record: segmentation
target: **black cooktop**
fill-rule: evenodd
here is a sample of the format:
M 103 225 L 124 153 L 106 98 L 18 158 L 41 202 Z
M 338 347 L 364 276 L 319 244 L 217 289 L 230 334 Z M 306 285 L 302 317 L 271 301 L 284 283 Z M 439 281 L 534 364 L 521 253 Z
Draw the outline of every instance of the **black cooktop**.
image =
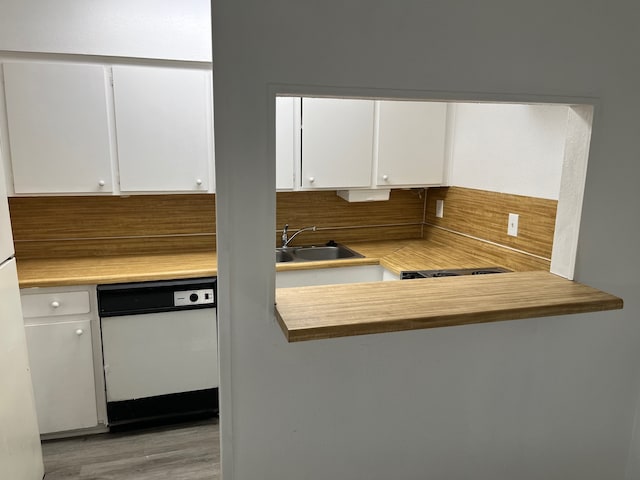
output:
M 493 266 L 493 267 L 472 268 L 464 269 L 454 269 L 432 270 L 401 271 L 400 280 L 424 278 L 449 277 L 449 276 L 480 275 L 511 272 L 510 270 L 500 267 Z

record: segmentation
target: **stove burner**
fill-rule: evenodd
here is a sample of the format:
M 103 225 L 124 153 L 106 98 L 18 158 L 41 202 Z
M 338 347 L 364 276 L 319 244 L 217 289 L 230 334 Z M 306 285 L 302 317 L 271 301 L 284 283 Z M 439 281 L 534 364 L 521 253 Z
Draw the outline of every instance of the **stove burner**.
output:
M 447 277 L 452 276 L 475 275 L 484 275 L 489 274 L 510 272 L 510 270 L 500 267 L 486 267 L 482 268 L 458 269 L 434 270 L 408 271 L 403 271 L 400 276 L 401 280 L 425 278 Z
M 410 279 L 425 278 L 423 275 L 416 271 L 405 271 L 401 272 L 401 279 L 405 280 Z

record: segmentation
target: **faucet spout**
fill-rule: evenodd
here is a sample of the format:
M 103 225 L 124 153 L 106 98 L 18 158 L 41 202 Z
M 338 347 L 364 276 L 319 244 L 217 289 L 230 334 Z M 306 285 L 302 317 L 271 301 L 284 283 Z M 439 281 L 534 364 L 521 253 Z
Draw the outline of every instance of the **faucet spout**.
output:
M 283 248 L 287 246 L 289 240 L 288 239 L 288 235 L 287 235 L 289 224 L 285 224 L 283 230 L 281 237 L 281 245 Z
M 288 238 L 288 229 L 289 225 L 285 224 L 281 238 L 281 244 L 282 248 L 288 247 L 290 242 L 298 235 L 303 232 L 308 231 L 316 231 L 317 229 L 316 225 L 302 228 L 296 231 Z

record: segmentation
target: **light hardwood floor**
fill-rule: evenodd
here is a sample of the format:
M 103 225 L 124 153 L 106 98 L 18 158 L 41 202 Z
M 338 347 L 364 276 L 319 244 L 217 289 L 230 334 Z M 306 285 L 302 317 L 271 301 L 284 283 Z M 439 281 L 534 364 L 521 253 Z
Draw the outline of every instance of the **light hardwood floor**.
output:
M 220 476 L 220 456 L 218 419 L 209 419 L 175 425 L 151 428 L 119 433 L 110 433 L 43 442 L 43 451 L 45 467 L 45 480 L 154 480 L 158 479 L 185 480 L 218 480 Z

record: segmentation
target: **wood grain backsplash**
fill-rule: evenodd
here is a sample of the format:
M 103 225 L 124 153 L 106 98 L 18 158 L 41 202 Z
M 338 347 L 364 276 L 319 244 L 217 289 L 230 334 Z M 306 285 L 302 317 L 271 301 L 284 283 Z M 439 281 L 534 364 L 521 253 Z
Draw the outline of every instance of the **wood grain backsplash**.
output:
M 276 228 L 278 241 L 284 225 L 289 224 L 290 233 L 302 227 L 314 225 L 319 229 L 315 232 L 304 232 L 291 243 L 294 244 L 323 243 L 330 240 L 344 243 L 348 242 L 421 238 L 424 209 L 424 189 L 416 190 L 392 190 L 389 201 L 363 202 L 350 203 L 337 196 L 335 191 L 307 192 L 278 192 L 277 197 Z
M 552 200 L 456 187 L 440 187 L 427 190 L 426 223 L 527 252 L 547 259 L 551 258 L 557 206 L 557 201 Z M 519 213 L 518 237 L 507 236 L 508 213 Z M 435 217 L 436 203 L 439 199 L 444 201 L 444 218 Z
M 488 242 L 478 240 L 437 228 L 426 228 L 424 238 L 432 244 L 447 246 L 455 245 L 457 249 L 448 251 L 468 253 L 472 252 L 476 261 L 475 264 L 462 264 L 456 258 L 452 258 L 448 265 L 441 268 L 450 268 L 454 266 L 458 268 L 472 268 L 479 265 L 490 266 L 496 265 L 505 267 L 514 271 L 530 271 L 537 270 L 550 271 L 550 260 L 545 260 L 538 257 L 523 253 L 506 249 Z
M 178 248 L 197 251 L 215 249 L 215 194 L 195 194 L 191 195 L 153 195 L 135 196 L 11 197 L 9 201 L 17 258 L 37 258 L 57 256 L 83 256 L 141 254 L 171 252 Z M 413 238 L 421 238 L 425 194 L 423 190 L 393 190 L 390 200 L 384 202 L 349 203 L 339 198 L 334 191 L 278 193 L 275 232 L 275 242 L 279 239 L 284 224 L 288 222 L 291 231 L 309 225 L 316 225 L 319 231 L 301 234 L 298 239 L 303 243 L 321 243 L 332 239 L 341 242 Z
M 169 252 L 177 248 L 194 250 L 205 249 L 215 249 L 215 196 L 208 194 L 188 195 L 160 195 L 136 196 L 13 197 L 9 201 L 17 258 L 38 258 L 56 256 L 74 256 Z

